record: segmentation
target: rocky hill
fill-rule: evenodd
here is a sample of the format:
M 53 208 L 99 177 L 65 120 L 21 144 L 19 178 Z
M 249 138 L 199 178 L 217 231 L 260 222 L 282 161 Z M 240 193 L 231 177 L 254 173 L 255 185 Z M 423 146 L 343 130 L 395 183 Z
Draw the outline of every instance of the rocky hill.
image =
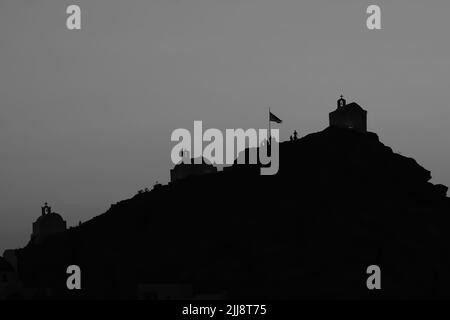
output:
M 277 176 L 262 176 L 252 167 L 236 165 L 230 170 L 189 178 L 137 195 L 131 199 L 119 202 L 103 214 L 58 236 L 50 237 L 40 245 L 31 244 L 17 251 L 20 275 L 28 287 L 53 288 L 53 296 L 64 298 L 137 298 L 138 287 L 147 284 L 189 284 L 195 293 L 224 293 L 229 298 L 257 298 L 278 299 L 325 298 L 450 298 L 450 202 L 446 195 L 447 187 L 430 183 L 431 174 L 412 159 L 395 153 L 381 142 L 375 133 L 361 133 L 344 129 L 328 128 L 295 141 L 280 143 L 280 167 Z M 66 291 L 66 267 L 72 264 L 80 265 L 82 272 L 83 291 L 75 292 Z M 374 264 L 381 268 L 382 290 L 368 290 L 366 286 L 366 268 Z

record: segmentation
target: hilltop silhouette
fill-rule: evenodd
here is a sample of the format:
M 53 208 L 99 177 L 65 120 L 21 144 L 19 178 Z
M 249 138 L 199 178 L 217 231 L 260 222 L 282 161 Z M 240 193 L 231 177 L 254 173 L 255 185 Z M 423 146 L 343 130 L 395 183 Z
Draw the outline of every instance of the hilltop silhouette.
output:
M 381 142 L 375 133 L 330 127 L 322 131 L 280 144 L 280 165 L 278 175 L 261 177 L 257 166 L 234 165 L 227 170 L 188 177 L 137 195 L 114 205 L 106 212 L 79 226 L 49 237 L 40 243 L 31 242 L 25 248 L 16 250 L 19 274 L 25 286 L 36 288 L 51 288 L 53 298 L 117 298 L 134 299 L 142 296 L 142 290 L 171 285 L 189 289 L 192 295 L 213 294 L 228 298 L 281 299 L 314 298 L 450 298 L 450 254 L 450 199 L 446 197 L 447 187 L 430 183 L 431 174 L 413 159 L 395 153 Z M 72 264 L 79 265 L 82 271 L 82 291 L 66 290 L 66 267 Z M 373 264 L 380 266 L 382 274 L 382 290 L 369 291 L 366 286 L 366 268 Z M 155 290 L 145 298 L 160 298 L 160 289 Z

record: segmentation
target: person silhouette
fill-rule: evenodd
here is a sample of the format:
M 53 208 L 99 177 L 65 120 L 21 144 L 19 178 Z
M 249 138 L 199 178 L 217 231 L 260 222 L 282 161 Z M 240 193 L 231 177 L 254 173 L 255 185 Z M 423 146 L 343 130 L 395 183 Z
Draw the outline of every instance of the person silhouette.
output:
M 293 141 L 293 136 L 291 135 L 290 137 L 290 141 Z
M 298 134 L 296 130 L 294 130 L 294 140 L 298 140 Z

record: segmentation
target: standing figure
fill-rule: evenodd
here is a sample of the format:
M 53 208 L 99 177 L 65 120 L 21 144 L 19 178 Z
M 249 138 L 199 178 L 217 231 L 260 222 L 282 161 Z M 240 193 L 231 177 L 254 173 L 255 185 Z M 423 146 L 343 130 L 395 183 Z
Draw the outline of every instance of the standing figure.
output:
M 297 140 L 298 140 L 298 134 L 296 130 L 294 130 L 294 141 Z

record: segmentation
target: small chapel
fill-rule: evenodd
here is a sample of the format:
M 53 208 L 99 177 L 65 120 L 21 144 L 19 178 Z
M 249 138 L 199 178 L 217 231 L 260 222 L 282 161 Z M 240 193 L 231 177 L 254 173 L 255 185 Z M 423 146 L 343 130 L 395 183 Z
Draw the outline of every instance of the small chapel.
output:
M 53 212 L 50 206 L 46 203 L 41 209 L 41 215 L 33 224 L 33 228 L 31 237 L 32 241 L 34 239 L 38 243 L 42 242 L 43 239 L 50 235 L 64 232 L 67 228 L 66 221 L 64 221 L 62 217 L 57 213 Z
M 170 170 L 170 175 L 172 183 L 179 180 L 189 177 L 189 176 L 200 175 L 217 172 L 217 167 L 211 164 L 210 161 L 202 157 L 200 164 L 195 164 L 195 158 L 190 158 L 190 154 L 188 150 L 183 150 L 179 153 L 182 159 L 174 168 Z
M 329 113 L 329 123 L 330 127 L 345 128 L 355 130 L 361 132 L 367 132 L 367 111 L 360 106 L 354 102 L 347 104 L 342 94 L 337 101 L 337 109 Z

